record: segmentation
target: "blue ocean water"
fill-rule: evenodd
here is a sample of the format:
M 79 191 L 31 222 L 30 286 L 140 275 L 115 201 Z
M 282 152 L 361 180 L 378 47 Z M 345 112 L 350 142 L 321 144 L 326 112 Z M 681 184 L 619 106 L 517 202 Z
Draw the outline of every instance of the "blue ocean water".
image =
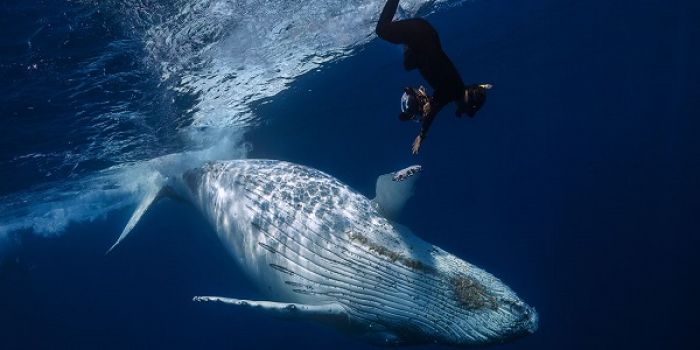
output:
M 421 82 L 419 74 L 401 69 L 401 50 L 370 35 L 383 1 L 279 1 L 257 2 L 213 0 L 29 1 L 5 0 L 0 7 L 0 283 L 0 341 L 3 349 L 56 348 L 260 348 L 357 349 L 371 346 L 317 323 L 280 320 L 253 312 L 192 303 L 192 295 L 208 294 L 257 299 L 260 294 L 235 266 L 203 218 L 185 204 L 163 200 L 150 211 L 118 250 L 104 255 L 122 229 L 156 169 L 166 166 L 192 166 L 208 160 L 248 157 L 288 160 L 323 170 L 371 197 L 377 175 L 420 162 L 425 170 L 400 221 L 423 238 L 498 276 L 540 313 L 540 328 L 534 335 L 497 347 L 513 349 L 679 349 L 692 347 L 697 327 L 698 261 L 700 146 L 697 113 L 700 103 L 698 6 L 690 1 L 621 1 L 609 2 L 476 0 L 472 1 L 402 1 L 401 16 L 424 15 L 439 31 L 444 47 L 467 82 L 491 82 L 496 86 L 476 119 L 455 119 L 450 106 L 438 117 L 419 157 L 410 156 L 410 146 L 418 126 L 397 121 L 400 88 Z

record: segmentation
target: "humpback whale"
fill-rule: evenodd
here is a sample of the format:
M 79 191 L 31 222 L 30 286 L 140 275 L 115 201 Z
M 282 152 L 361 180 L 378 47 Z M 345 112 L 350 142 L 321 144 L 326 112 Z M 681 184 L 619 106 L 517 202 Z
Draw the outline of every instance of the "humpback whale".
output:
M 282 161 L 266 160 L 233 160 L 208 163 L 167 179 L 162 186 L 146 196 L 136 210 L 111 250 L 125 238 L 148 208 L 163 197 L 175 197 L 189 201 L 202 212 L 234 259 L 269 300 L 247 300 L 221 296 L 194 296 L 193 301 L 248 308 L 292 318 L 311 318 L 349 332 L 375 344 L 402 345 L 437 343 L 461 346 L 474 346 L 504 342 L 535 332 L 538 324 L 537 312 L 525 303 L 507 286 L 491 274 L 421 239 L 396 221 L 403 205 L 412 195 L 414 185 L 421 171 L 420 165 L 378 177 L 375 198 L 371 200 L 329 175 L 315 169 Z

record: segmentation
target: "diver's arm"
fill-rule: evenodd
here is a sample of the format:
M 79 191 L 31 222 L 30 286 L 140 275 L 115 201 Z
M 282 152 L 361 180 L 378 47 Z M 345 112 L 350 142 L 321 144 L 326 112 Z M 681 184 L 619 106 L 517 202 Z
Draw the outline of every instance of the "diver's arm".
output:
M 399 4 L 399 0 L 387 0 L 387 1 L 380 15 L 380 17 L 377 23 L 376 29 L 376 33 L 381 37 L 382 35 L 380 34 L 387 25 L 391 23 L 395 14 Z
M 421 128 L 419 136 L 424 140 L 430 127 L 436 115 L 431 113 L 431 115 L 425 118 L 421 124 Z
M 427 135 L 427 133 L 436 116 L 445 105 L 440 103 L 433 103 L 430 111 L 427 116 L 424 117 L 421 124 L 421 130 L 419 134 L 415 139 L 413 144 L 412 151 L 413 155 L 417 155 L 417 154 L 420 149 L 422 141 L 424 141 Z
M 437 102 L 435 99 L 433 99 L 430 108 L 430 112 L 422 119 L 420 136 L 425 139 L 427 133 L 430 127 L 438 113 L 443 109 L 446 104 Z
M 421 126 L 421 130 L 419 134 L 415 139 L 412 146 L 412 154 L 417 155 L 421 147 L 421 145 L 425 138 L 428 130 L 435 116 L 435 115 L 431 113 L 432 115 L 426 117 L 423 121 Z

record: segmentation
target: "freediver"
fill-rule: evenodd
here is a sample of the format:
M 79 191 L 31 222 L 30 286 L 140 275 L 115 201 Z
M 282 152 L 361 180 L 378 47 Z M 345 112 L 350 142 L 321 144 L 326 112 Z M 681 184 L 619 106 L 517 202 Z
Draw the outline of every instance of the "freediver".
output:
M 417 154 L 433 121 L 442 108 L 451 102 L 455 102 L 457 108 L 456 116 L 461 117 L 466 113 L 470 118 L 474 116 L 484 103 L 486 99 L 486 91 L 493 86 L 489 84 L 479 84 L 465 85 L 456 68 L 442 48 L 438 34 L 434 28 L 424 19 L 420 18 L 392 21 L 400 0 L 388 0 L 383 9 L 376 27 L 376 34 L 381 38 L 391 43 L 403 45 L 403 65 L 407 71 L 418 69 L 423 77 L 433 89 L 433 96 L 428 95 L 426 90 L 422 85 L 418 88 L 406 87 L 401 100 L 401 113 L 399 117 L 401 121 L 414 120 L 421 122 L 421 129 L 413 144 L 412 153 Z

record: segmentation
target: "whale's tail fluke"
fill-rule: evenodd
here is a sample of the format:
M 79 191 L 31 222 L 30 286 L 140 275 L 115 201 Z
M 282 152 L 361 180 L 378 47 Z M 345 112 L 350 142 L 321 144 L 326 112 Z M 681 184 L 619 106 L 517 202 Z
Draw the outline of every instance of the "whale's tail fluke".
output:
M 108 254 L 130 233 L 137 223 L 148 209 L 162 198 L 168 196 L 173 192 L 170 186 L 154 186 L 146 195 L 136 209 L 129 220 L 116 242 L 107 250 L 106 254 Z

